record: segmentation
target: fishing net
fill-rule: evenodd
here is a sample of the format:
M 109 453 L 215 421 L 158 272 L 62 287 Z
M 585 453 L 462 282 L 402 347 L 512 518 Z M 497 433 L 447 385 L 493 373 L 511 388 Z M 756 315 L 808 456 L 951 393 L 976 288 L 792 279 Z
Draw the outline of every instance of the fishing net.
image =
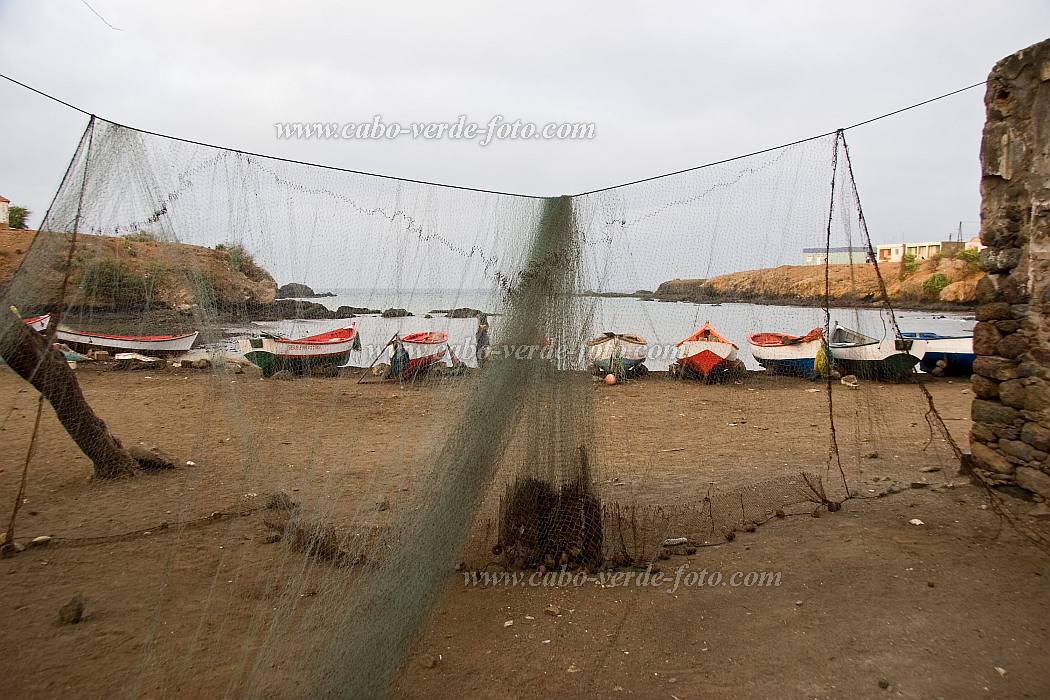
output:
M 24 340 L 23 322 L 40 316 L 44 344 L 57 343 L 91 408 L 137 460 L 135 478 L 85 481 L 98 468 L 70 438 L 59 407 L 42 403 L 13 372 L 4 372 L 3 492 L 22 504 L 11 538 L 51 534 L 48 568 L 117 617 L 107 673 L 91 680 L 93 694 L 373 697 L 387 689 L 440 598 L 464 577 L 495 570 L 595 572 L 606 568 L 643 566 L 661 557 L 723 542 L 774 517 L 837 511 L 848 498 L 879 496 L 907 479 L 935 484 L 953 474 L 958 461 L 948 425 L 931 407 L 929 377 L 913 372 L 841 372 L 828 345 L 839 325 L 882 346 L 899 342 L 899 329 L 965 331 L 965 318 L 892 311 L 887 289 L 910 299 L 905 264 L 876 266 L 842 136 L 835 134 L 678 174 L 571 197 L 539 198 L 439 186 L 314 166 L 155 136 L 92 118 L 46 217 L 4 288 L 2 344 L 8 355 Z M 764 332 L 817 341 L 787 364 L 760 364 L 747 338 Z M 278 285 L 304 282 L 330 297 L 276 299 Z M 931 390 L 958 393 L 945 379 Z M 179 345 L 196 332 L 190 352 Z

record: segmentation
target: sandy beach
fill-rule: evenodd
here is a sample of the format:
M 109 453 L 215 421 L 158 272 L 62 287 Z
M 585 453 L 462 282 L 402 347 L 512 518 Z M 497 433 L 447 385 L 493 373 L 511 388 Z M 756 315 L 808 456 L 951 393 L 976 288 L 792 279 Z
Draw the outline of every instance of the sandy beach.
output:
M 690 534 L 710 545 L 657 562 L 659 568 L 736 572 L 779 571 L 778 587 L 656 587 L 583 585 L 559 587 L 468 586 L 450 567 L 447 592 L 396 684 L 403 697 L 521 697 L 589 694 L 684 698 L 774 694 L 820 697 L 880 695 L 880 681 L 901 696 L 1036 696 L 1050 692 L 1041 664 L 1049 633 L 1042 614 L 1050 600 L 1045 558 L 986 508 L 982 494 L 956 473 L 943 440 L 930 434 L 917 387 L 863 383 L 858 389 L 833 387 L 840 452 L 854 494 L 839 511 L 812 518 L 812 504 L 725 539 L 723 531 Z M 283 696 L 323 635 L 343 570 L 266 540 L 264 499 L 281 490 L 340 529 L 383 524 L 428 489 L 420 479 L 472 379 L 358 384 L 353 377 L 282 382 L 207 370 L 116 371 L 84 365 L 77 375 L 90 402 L 124 443 L 156 445 L 190 462 L 176 470 L 111 482 L 91 481 L 89 462 L 73 447 L 46 406 L 17 529 L 19 539 L 50 534 L 52 544 L 0 561 L 6 601 L 0 608 L 0 629 L 21 639 L 0 661 L 10 696 L 104 698 L 134 690 L 146 696 L 214 697 L 221 694 Z M 688 506 L 714 491 L 763 495 L 763 483 L 807 470 L 821 475 L 832 491 L 838 470 L 828 469 L 827 402 L 819 384 L 753 375 L 739 385 L 707 386 L 659 377 L 612 387 L 595 385 L 596 424 L 634 426 L 596 439 L 599 488 L 607 502 Z M 36 395 L 7 369 L 0 371 L 0 392 L 13 410 L 3 418 L 0 481 L 5 519 L 21 473 L 36 406 Z M 968 432 L 969 383 L 942 379 L 927 384 L 956 440 Z M 58 625 L 58 609 L 78 592 L 87 599 L 86 617 L 80 625 Z

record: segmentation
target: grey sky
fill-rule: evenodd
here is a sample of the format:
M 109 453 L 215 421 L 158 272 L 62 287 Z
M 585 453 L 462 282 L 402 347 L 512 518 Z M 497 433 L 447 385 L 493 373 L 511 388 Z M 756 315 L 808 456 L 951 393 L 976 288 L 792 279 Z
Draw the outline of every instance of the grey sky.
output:
M 833 129 L 983 79 L 996 59 L 1047 37 L 1050 7 L 1045 1 L 844 3 L 839 2 L 567 3 L 368 3 L 359 8 L 343 2 L 287 3 L 89 1 L 121 32 L 109 29 L 78 0 L 5 0 L 0 5 L 1 71 L 118 122 L 207 142 L 345 167 L 464 185 L 542 194 L 572 193 L 712 161 Z M 859 184 L 875 241 L 938 238 L 979 217 L 978 147 L 983 116 L 981 88 L 848 133 Z M 85 123 L 84 117 L 4 82 L 1 87 L 0 193 L 34 210 L 37 224 Z M 461 114 L 482 123 L 495 114 L 534 122 L 595 121 L 598 135 L 591 141 L 499 141 L 482 148 L 476 141 L 278 141 L 275 121 L 360 122 L 378 114 L 388 121 L 451 121 Z

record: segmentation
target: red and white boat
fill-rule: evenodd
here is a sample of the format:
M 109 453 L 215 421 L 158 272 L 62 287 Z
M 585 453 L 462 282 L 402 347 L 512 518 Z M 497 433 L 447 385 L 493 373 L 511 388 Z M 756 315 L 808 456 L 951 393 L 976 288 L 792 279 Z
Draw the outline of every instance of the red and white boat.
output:
M 672 374 L 685 377 L 712 381 L 743 371 L 743 364 L 737 356 L 738 347 L 720 334 L 708 322 L 690 336 L 676 343 L 676 362 L 670 366 Z
M 93 349 L 111 350 L 121 352 L 135 352 L 147 355 L 184 353 L 190 349 L 198 336 L 198 332 L 175 335 L 142 336 L 114 335 L 74 330 L 60 325 L 55 335 L 55 339 L 72 346 Z
M 45 315 L 36 316 L 23 319 L 24 323 L 37 332 L 42 332 L 46 330 L 50 323 L 51 318 L 51 314 L 43 314 Z
M 458 360 L 448 344 L 448 333 L 443 331 L 424 331 L 396 337 L 389 344 L 390 369 L 389 377 L 404 379 L 413 377 L 445 359 L 452 365 L 458 364 Z
M 360 340 L 355 322 L 349 327 L 337 329 L 323 333 L 298 339 L 267 336 L 255 338 L 245 338 L 238 341 L 238 346 L 245 358 L 260 367 L 267 377 L 281 370 L 302 374 L 313 368 L 344 365 L 348 361 L 352 352 L 361 349 Z

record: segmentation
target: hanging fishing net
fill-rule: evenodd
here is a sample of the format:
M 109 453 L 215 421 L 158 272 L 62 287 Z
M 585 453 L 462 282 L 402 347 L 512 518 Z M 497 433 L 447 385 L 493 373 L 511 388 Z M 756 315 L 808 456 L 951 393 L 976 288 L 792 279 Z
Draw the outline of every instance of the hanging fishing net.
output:
M 443 187 L 297 163 L 151 135 L 92 118 L 38 234 L 28 239 L 4 287 L 1 345 L 12 370 L 0 375 L 6 448 L 1 458 L 3 492 L 21 503 L 10 539 L 50 534 L 47 565 L 25 576 L 61 576 L 70 595 L 81 591 L 111 618 L 92 658 L 108 667 L 82 688 L 91 695 L 286 697 L 363 697 L 385 692 L 444 594 L 468 578 L 498 571 L 593 573 L 648 565 L 669 553 L 696 552 L 779 516 L 838 511 L 846 500 L 886 493 L 889 473 L 928 474 L 931 486 L 955 474 L 958 463 L 949 425 L 933 409 L 929 391 L 951 391 L 943 364 L 920 370 L 921 351 L 901 331 L 966 332 L 965 318 L 892 310 L 887 290 L 913 295 L 904 263 L 876 264 L 841 133 L 677 174 L 573 197 L 540 198 Z M 25 377 L 52 400 L 42 402 Z

